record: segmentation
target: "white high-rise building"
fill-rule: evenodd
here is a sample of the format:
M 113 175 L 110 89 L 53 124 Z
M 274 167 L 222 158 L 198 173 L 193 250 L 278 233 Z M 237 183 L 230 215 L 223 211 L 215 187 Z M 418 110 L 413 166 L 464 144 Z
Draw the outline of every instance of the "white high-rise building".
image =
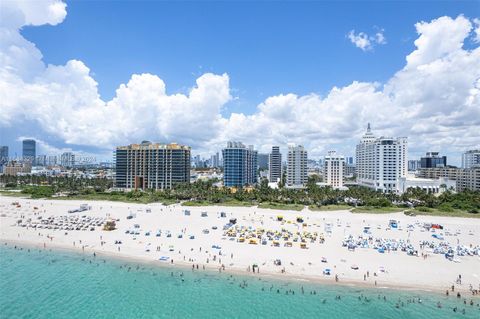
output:
M 291 144 L 288 148 L 287 167 L 287 183 L 286 183 L 288 187 L 300 188 L 305 186 L 308 180 L 307 169 L 307 152 L 302 145 L 295 145 Z
M 323 175 L 324 179 L 324 183 L 335 188 L 343 188 L 344 179 L 345 157 L 340 155 L 337 155 L 335 151 L 330 151 L 326 157 L 325 155 L 324 164 L 324 170 Z
M 280 152 L 279 146 L 272 146 L 272 150 L 270 154 L 269 155 L 269 181 L 273 183 L 275 183 L 282 179 L 282 155 Z
M 462 154 L 462 168 L 466 168 L 466 169 L 474 167 L 480 167 L 480 149 L 476 150 L 469 150 Z
M 368 124 L 367 131 L 356 148 L 356 163 L 357 181 L 359 185 L 367 187 L 384 192 L 392 192 L 396 193 L 400 191 L 399 184 L 400 178 L 407 176 L 408 141 L 406 137 L 393 138 L 391 137 L 384 137 L 376 138 L 371 131 L 370 124 Z

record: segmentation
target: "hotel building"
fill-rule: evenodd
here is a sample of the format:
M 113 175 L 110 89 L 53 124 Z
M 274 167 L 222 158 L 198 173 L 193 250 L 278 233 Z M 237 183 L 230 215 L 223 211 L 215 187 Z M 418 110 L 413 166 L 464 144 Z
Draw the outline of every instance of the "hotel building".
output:
M 407 138 L 403 137 L 398 138 L 386 137 L 376 138 L 371 131 L 370 124 L 368 124 L 367 130 L 356 148 L 356 165 L 357 181 L 359 185 L 364 186 L 387 193 L 391 192 L 396 193 L 400 191 L 399 184 L 399 179 L 407 176 L 407 167 L 408 147 Z
M 330 151 L 327 156 L 325 156 L 324 162 L 323 179 L 324 183 L 335 188 L 342 188 L 344 185 L 345 160 L 344 156 L 337 155 L 335 151 Z

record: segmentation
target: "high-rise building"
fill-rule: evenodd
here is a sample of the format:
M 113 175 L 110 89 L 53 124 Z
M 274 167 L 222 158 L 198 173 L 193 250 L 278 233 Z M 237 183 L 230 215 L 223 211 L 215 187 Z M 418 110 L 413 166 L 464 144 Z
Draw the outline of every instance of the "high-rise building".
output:
M 115 186 L 119 188 L 134 189 L 171 189 L 176 183 L 190 183 L 190 147 L 179 145 L 174 143 L 165 145 L 165 144 L 152 143 L 144 140 L 141 144 L 133 144 L 126 146 L 117 147 L 115 154 L 115 166 L 116 170 L 115 181 Z
M 480 167 L 480 149 L 476 150 L 469 150 L 462 154 L 462 168 Z
M 307 169 L 307 163 L 308 159 L 307 152 L 302 145 L 295 145 L 291 144 L 288 148 L 287 165 L 287 183 L 286 183 L 288 187 L 300 188 L 305 186 L 308 180 Z
M 327 156 L 325 156 L 323 175 L 323 180 L 326 184 L 335 188 L 339 188 L 343 187 L 344 180 L 344 176 L 345 160 L 344 156 L 337 155 L 335 151 L 330 151 Z
M 211 156 L 210 162 L 210 166 L 214 168 L 216 168 L 220 167 L 220 157 L 218 152 L 216 153 L 215 154 Z
M 421 169 L 421 164 L 420 160 L 408 160 L 408 171 L 413 171 L 411 172 L 417 171 L 420 167 Z
M 257 182 L 257 169 L 258 153 L 253 148 L 253 146 L 246 147 L 242 142 L 228 142 L 227 147 L 222 150 L 223 163 L 224 169 L 224 186 L 229 187 L 241 187 L 254 184 Z
M 423 168 L 430 168 L 443 167 L 447 166 L 447 157 L 445 156 L 439 156 L 439 152 L 428 152 L 427 151 L 426 156 L 420 158 L 420 167 Z
M 0 173 L 3 172 L 3 165 L 8 162 L 9 158 L 9 151 L 8 146 L 0 146 Z
M 354 165 L 354 157 L 350 156 L 349 157 L 345 157 L 345 164 L 350 165 Z
M 36 141 L 32 139 L 26 139 L 22 141 L 22 154 L 23 160 L 28 161 L 32 163 L 34 163 L 36 156 Z
M 258 166 L 259 170 L 267 170 L 269 166 L 269 154 L 260 154 L 259 152 L 258 157 Z
M 399 178 L 407 176 L 407 169 L 408 147 L 407 138 L 403 137 L 396 138 L 388 137 L 384 137 L 376 138 L 371 131 L 370 124 L 368 124 L 367 131 L 356 148 L 356 167 L 357 181 L 359 185 L 367 187 L 384 192 L 399 192 Z
M 272 150 L 270 154 L 269 155 L 269 181 L 272 182 L 277 182 L 281 180 L 282 176 L 282 153 L 281 155 L 279 146 L 272 146 Z
M 61 162 L 61 166 L 68 168 L 72 168 L 75 164 L 75 155 L 71 152 L 65 152 L 61 155 L 60 164 Z

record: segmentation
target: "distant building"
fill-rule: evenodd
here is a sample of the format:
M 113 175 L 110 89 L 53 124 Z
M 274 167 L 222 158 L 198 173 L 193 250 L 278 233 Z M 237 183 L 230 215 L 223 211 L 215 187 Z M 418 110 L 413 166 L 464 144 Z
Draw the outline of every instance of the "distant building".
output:
M 418 170 L 421 166 L 421 161 L 419 160 L 408 160 L 408 171 L 412 171 L 413 172 Z
M 210 166 L 214 168 L 217 168 L 221 166 L 220 163 L 220 157 L 218 151 L 217 153 L 211 156 L 210 162 Z
M 407 176 L 407 167 L 408 147 L 407 138 L 403 137 L 396 138 L 388 137 L 384 137 L 376 138 L 371 131 L 370 124 L 368 124 L 367 131 L 356 148 L 356 167 L 357 181 L 359 185 L 364 186 L 387 193 L 394 193 L 399 192 L 399 179 Z
M 443 167 L 447 166 L 447 157 L 445 156 L 439 156 L 439 152 L 427 152 L 425 156 L 420 158 L 420 167 L 423 168 L 430 168 Z
M 466 168 L 466 169 L 478 166 L 480 166 L 480 149 L 478 150 L 469 150 L 462 154 L 462 168 Z
M 337 155 L 335 151 L 330 151 L 327 156 L 325 156 L 323 176 L 323 182 L 330 186 L 334 188 L 342 188 L 344 183 L 344 176 L 345 160 L 344 156 Z
M 224 169 L 224 186 L 229 187 L 242 187 L 248 185 L 254 185 L 257 181 L 258 152 L 253 149 L 253 146 L 246 147 L 242 142 L 228 142 L 227 147 L 222 150 L 223 163 Z
M 133 144 L 126 146 L 118 146 L 115 153 L 115 187 L 130 189 L 171 189 L 176 183 L 190 183 L 190 147 L 176 144 L 161 144 L 144 141 L 140 144 Z
M 457 182 L 456 186 L 458 191 L 470 190 L 475 191 L 480 191 L 480 166 L 475 166 L 477 167 L 473 167 L 459 170 L 459 173 L 457 177 Z
M 354 177 L 356 174 L 356 166 L 353 164 L 346 164 L 344 168 L 344 176 L 347 177 Z
M 287 164 L 287 187 L 300 188 L 305 186 L 308 180 L 307 169 L 307 161 L 308 159 L 307 152 L 302 145 L 289 145 L 288 149 Z
M 13 176 L 15 176 L 21 173 L 26 174 L 27 174 L 31 173 L 32 167 L 31 162 L 29 161 L 10 161 L 3 165 L 3 174 Z
M 349 157 L 345 157 L 345 164 L 350 165 L 354 165 L 354 157 L 350 156 Z
M 50 155 L 49 157 L 48 155 L 47 162 L 47 166 L 56 166 L 58 164 L 57 161 L 57 156 L 55 155 Z
M 22 156 L 23 160 L 30 161 L 33 165 L 36 157 L 36 141 L 32 139 L 26 139 L 22 141 Z
M 9 150 L 8 146 L 0 146 L 0 173 L 3 172 L 3 165 L 9 161 Z
M 281 155 L 279 146 L 272 146 L 272 150 L 269 156 L 269 181 L 272 183 L 276 183 L 281 180 L 282 176 L 282 153 Z
M 61 166 L 68 168 L 72 168 L 75 164 L 75 155 L 71 152 L 65 152 L 61 155 L 61 159 L 60 162 Z
M 47 156 L 45 155 L 38 155 L 35 161 L 36 163 L 36 165 L 41 166 L 46 166 L 47 164 Z
M 269 154 L 263 154 L 259 153 L 258 156 L 258 166 L 259 170 L 267 170 L 269 166 Z
M 417 170 L 416 176 L 420 178 L 435 179 L 443 178 L 451 180 L 457 180 L 460 169 L 459 169 L 455 167 L 450 167 L 446 166 L 448 167 L 426 168 L 421 168 Z

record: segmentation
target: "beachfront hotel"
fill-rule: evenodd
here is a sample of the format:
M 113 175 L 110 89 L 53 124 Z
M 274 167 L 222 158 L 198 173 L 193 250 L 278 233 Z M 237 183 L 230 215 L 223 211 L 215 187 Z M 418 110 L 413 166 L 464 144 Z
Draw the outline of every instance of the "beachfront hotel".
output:
M 323 179 L 326 184 L 335 188 L 342 188 L 344 182 L 345 160 L 344 156 L 339 155 L 334 151 L 329 151 L 327 156 L 325 156 L 324 162 L 324 166 Z
M 384 137 L 376 138 L 371 131 L 370 124 L 368 124 L 367 130 L 360 142 L 356 147 L 356 163 L 357 181 L 359 185 L 364 186 L 387 193 L 398 193 L 400 189 L 399 183 L 400 179 L 407 176 L 408 143 L 406 137 L 393 138 L 391 137 Z
M 297 145 L 291 144 L 288 146 L 287 167 L 287 187 L 296 188 L 303 188 L 306 184 L 308 180 L 307 161 L 307 152 L 302 145 Z
M 190 181 L 190 147 L 181 145 L 175 143 L 169 144 L 162 144 L 145 141 L 140 144 L 133 144 L 126 146 L 118 146 L 115 153 L 115 165 L 116 169 L 115 182 L 115 187 L 127 189 L 170 189 L 174 185 L 180 183 L 186 183 Z
M 254 185 L 257 181 L 257 170 L 258 154 L 252 145 L 246 147 L 242 142 L 228 142 L 226 147 L 222 151 L 224 170 L 224 186 L 229 187 L 242 187 L 248 185 Z
M 269 181 L 273 183 L 275 183 L 281 180 L 282 174 L 282 153 L 281 155 L 279 146 L 272 146 L 272 150 L 270 154 L 269 155 Z

